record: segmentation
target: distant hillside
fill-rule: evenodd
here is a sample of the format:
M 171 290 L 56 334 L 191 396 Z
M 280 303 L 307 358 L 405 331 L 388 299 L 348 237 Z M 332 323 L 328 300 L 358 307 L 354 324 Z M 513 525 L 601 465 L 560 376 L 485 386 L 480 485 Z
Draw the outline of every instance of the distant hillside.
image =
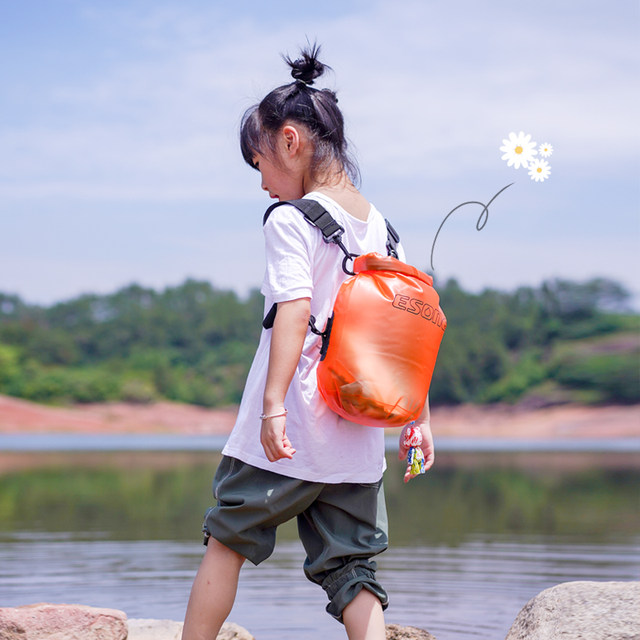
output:
M 188 280 L 181 285 L 159 291 L 132 285 L 107 296 L 86 295 L 47 307 L 26 304 L 17 297 L 0 293 L 0 393 L 46 403 L 123 401 L 144 403 L 165 399 L 206 406 L 220 406 L 238 402 L 259 337 L 264 300 L 256 290 L 243 300 L 231 291 L 215 289 L 208 282 Z M 438 289 L 448 322 L 431 389 L 431 404 L 518 402 L 538 406 L 568 402 L 599 403 L 637 403 L 640 399 L 640 316 L 625 309 L 630 294 L 620 285 L 604 278 L 581 283 L 550 279 L 538 288 L 524 287 L 508 293 L 488 289 L 477 295 L 463 291 L 453 279 Z

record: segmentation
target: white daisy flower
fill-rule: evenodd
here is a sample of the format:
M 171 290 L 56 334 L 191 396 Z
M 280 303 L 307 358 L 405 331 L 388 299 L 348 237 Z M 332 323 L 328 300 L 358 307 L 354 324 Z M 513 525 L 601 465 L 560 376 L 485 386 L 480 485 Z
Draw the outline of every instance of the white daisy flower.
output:
M 509 139 L 503 139 L 503 145 L 499 150 L 505 152 L 501 159 L 507 160 L 508 166 L 513 166 L 517 169 L 521 166 L 527 168 L 528 164 L 537 153 L 536 147 L 537 143 L 531 141 L 531 135 L 525 135 L 523 131 L 516 135 L 514 132 L 510 132 Z
M 546 158 L 551 156 L 553 152 L 553 146 L 548 143 L 542 143 L 538 149 L 538 153 L 542 156 Z
M 529 175 L 531 179 L 537 182 L 541 182 L 548 178 L 551 172 L 551 168 L 549 164 L 546 160 L 540 159 L 534 159 L 529 165 Z

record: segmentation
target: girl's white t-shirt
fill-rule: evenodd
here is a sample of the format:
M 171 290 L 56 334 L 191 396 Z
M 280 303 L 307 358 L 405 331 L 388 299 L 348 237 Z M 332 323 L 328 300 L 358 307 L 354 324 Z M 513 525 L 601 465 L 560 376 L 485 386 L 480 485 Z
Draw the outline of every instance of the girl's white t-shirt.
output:
M 309 481 L 332 483 L 370 483 L 381 479 L 385 466 L 383 429 L 364 426 L 345 420 L 329 409 L 317 390 L 316 371 L 320 358 L 321 338 L 308 330 L 299 362 L 285 399 L 287 411 L 286 432 L 296 452 L 292 458 L 269 462 L 260 443 L 262 403 L 267 371 L 272 330 L 264 330 L 248 376 L 235 425 L 222 454 L 237 458 L 251 465 L 287 476 Z M 319 229 L 307 222 L 303 214 L 292 206 L 283 205 L 273 210 L 264 227 L 266 250 L 266 270 L 261 291 L 265 297 L 265 314 L 275 303 L 310 297 L 311 311 L 318 328 L 324 328 L 340 286 L 347 276 L 342 268 L 343 253 L 337 245 L 325 243 Z M 360 255 L 373 251 L 386 255 L 387 230 L 384 218 L 372 205 L 366 222 L 353 217 L 329 197 L 313 191 L 304 197 L 319 201 L 345 230 L 343 241 L 350 252 Z

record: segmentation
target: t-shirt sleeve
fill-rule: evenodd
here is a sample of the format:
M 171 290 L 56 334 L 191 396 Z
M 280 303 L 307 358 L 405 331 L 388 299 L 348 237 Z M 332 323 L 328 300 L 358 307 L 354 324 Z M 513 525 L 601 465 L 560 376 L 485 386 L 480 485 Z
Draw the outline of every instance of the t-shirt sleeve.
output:
M 291 206 L 280 206 L 272 212 L 263 228 L 265 241 L 266 270 L 261 292 L 277 303 L 306 297 L 311 298 L 313 289 L 312 270 L 311 264 L 312 240 L 310 232 L 315 230 L 305 220 L 303 214 Z

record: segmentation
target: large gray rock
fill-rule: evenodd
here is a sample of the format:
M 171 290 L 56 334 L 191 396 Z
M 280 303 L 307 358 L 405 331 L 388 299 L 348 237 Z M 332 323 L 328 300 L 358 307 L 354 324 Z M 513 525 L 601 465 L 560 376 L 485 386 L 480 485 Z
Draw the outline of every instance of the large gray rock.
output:
M 126 614 L 118 610 L 77 605 L 41 603 L 12 608 L 0 608 L 0 640 L 127 640 L 127 625 Z
M 181 640 L 183 623 L 170 620 L 140 619 L 129 619 L 129 633 L 128 640 Z M 218 635 L 216 640 L 255 640 L 253 636 L 245 629 L 234 623 L 224 623 Z
M 584 582 L 580 581 L 561 584 L 543 591 L 528 602 L 518 615 L 505 640 L 640 640 L 640 582 Z
M 436 640 L 434 636 L 425 630 L 410 626 L 403 626 L 395 624 L 386 624 L 386 640 Z

